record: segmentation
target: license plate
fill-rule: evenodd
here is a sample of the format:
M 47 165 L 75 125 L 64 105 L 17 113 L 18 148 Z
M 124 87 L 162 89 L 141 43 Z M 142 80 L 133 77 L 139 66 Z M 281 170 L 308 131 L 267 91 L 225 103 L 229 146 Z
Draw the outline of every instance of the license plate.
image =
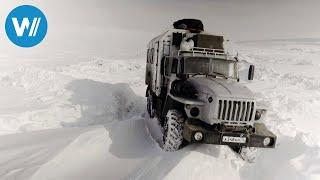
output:
M 223 136 L 222 142 L 223 140 L 223 142 L 238 143 L 246 143 L 246 137 L 239 137 L 227 136 Z

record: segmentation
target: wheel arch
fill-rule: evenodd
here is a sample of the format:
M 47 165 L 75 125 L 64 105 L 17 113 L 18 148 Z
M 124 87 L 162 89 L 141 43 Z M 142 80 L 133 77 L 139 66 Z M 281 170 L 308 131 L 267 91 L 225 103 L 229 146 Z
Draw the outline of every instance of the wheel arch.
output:
M 169 95 L 167 95 L 166 99 L 162 113 L 162 117 L 165 117 L 167 113 L 170 109 L 174 109 L 179 111 L 184 117 L 186 117 L 186 113 L 184 107 L 185 104 L 174 99 Z

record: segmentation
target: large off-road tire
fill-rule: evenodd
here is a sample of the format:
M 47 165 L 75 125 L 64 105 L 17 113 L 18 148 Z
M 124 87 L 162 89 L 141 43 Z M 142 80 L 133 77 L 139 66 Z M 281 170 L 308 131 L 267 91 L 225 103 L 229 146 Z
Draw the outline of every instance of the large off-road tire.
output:
M 179 111 L 175 110 L 169 110 L 166 116 L 166 119 L 164 127 L 163 140 L 163 150 L 171 152 L 176 151 L 180 149 L 182 145 L 183 141 L 183 117 L 181 113 Z
M 147 110 L 150 117 L 150 118 L 154 118 L 155 116 L 155 112 L 153 102 L 154 104 L 154 96 L 151 92 L 149 88 L 147 91 Z

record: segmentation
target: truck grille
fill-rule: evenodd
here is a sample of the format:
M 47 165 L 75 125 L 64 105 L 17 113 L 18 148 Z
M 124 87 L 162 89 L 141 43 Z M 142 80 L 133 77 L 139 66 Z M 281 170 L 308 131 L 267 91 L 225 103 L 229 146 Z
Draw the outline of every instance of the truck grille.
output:
M 218 115 L 218 119 L 224 121 L 229 121 L 236 122 L 240 123 L 241 122 L 251 121 L 253 119 L 253 115 L 255 107 L 255 103 L 251 101 L 243 101 L 223 100 L 219 100 Z

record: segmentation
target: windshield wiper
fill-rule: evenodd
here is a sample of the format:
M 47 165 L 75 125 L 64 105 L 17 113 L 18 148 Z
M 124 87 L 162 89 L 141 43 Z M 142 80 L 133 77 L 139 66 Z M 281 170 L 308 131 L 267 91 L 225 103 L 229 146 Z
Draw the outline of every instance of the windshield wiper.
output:
M 216 75 L 221 76 L 227 79 L 232 78 L 232 77 L 227 76 L 221 73 L 216 72 L 212 72 L 212 74 L 202 73 L 196 73 L 191 76 L 192 77 L 199 75 L 213 76 Z
M 232 77 L 229 77 L 221 73 L 215 72 L 213 72 L 211 73 L 219 76 L 221 76 L 227 79 Z
M 209 75 L 205 73 L 196 73 L 191 76 L 192 77 L 199 75 Z

